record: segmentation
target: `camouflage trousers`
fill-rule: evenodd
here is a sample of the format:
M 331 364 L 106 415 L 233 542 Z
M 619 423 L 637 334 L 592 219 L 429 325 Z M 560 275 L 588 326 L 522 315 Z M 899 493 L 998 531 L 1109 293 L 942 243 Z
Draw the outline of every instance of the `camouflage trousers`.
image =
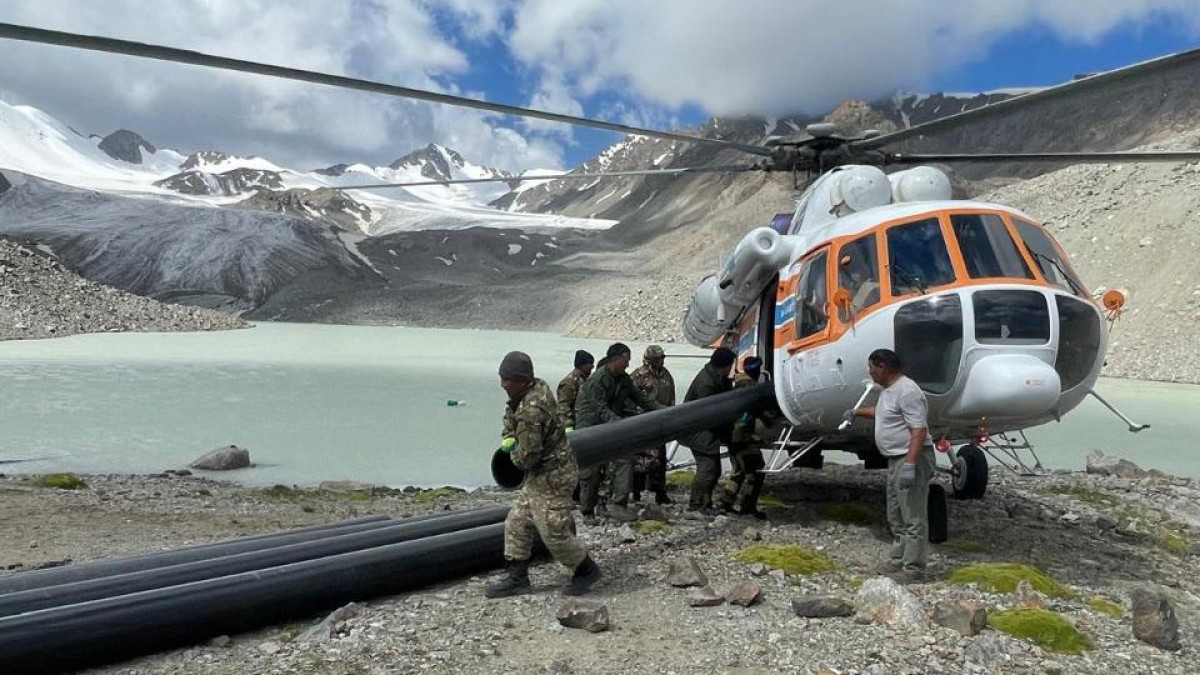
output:
M 505 522 L 505 560 L 530 560 L 536 539 L 540 538 L 555 560 L 572 570 L 576 568 L 586 555 L 575 533 L 571 496 L 577 476 L 577 470 L 573 462 L 553 470 L 528 476 L 512 505 Z
M 712 506 L 712 492 L 719 482 L 721 471 L 721 441 L 711 431 L 704 430 L 680 437 L 680 442 L 691 450 L 696 462 L 696 469 L 689 501 L 689 509 L 695 510 Z
M 721 506 L 728 508 L 733 507 L 740 492 L 742 497 L 741 509 L 745 514 L 757 510 L 758 499 L 761 493 L 765 477 L 760 471 L 765 467 L 765 461 L 761 451 L 757 445 L 732 444 L 729 447 L 729 454 L 732 470 L 725 483 L 721 498 Z

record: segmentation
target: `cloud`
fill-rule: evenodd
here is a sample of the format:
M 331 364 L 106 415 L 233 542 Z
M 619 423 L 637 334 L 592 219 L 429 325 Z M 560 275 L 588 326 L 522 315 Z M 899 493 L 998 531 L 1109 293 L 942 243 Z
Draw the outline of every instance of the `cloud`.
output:
M 133 128 L 158 145 L 186 151 L 213 149 L 268 156 L 274 160 L 304 168 L 342 161 L 387 162 L 431 141 L 453 144 L 459 138 L 470 160 L 510 168 L 560 165 L 563 151 L 553 143 L 514 142 L 509 132 L 497 132 L 495 118 L 480 112 L 256 76 L 39 45 L 5 42 L 3 86 L 10 101 L 35 105 L 85 133 L 105 134 L 117 128 Z M 454 92 L 454 80 L 469 69 L 468 54 L 442 34 L 432 9 L 418 0 L 309 0 L 285 3 L 274 0 L 178 0 L 170 3 L 133 0 L 6 0 L 0 7 L 0 21 L 163 44 L 250 60 L 384 81 L 419 88 Z M 467 22 L 478 37 L 497 32 L 504 12 L 454 2 L 453 20 Z
M 902 89 L 923 90 L 943 74 L 986 56 L 990 47 L 1013 31 L 1045 27 L 1067 42 L 1093 44 L 1116 28 L 1169 18 L 1191 33 L 1200 34 L 1200 3 L 1195 0 L 917 0 L 747 0 L 736 5 L 722 0 L 573 0 L 524 0 L 515 10 L 509 45 L 516 60 L 583 100 L 600 92 L 623 91 L 627 100 L 674 109 L 693 104 L 712 114 L 756 113 L 762 115 L 823 112 L 845 98 L 869 98 Z

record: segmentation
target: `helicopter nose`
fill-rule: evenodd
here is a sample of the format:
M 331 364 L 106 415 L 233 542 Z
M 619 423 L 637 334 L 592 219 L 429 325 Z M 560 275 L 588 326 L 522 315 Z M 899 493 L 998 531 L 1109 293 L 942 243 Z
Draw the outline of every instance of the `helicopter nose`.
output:
M 1061 383 L 1058 374 L 1052 366 L 1032 356 L 1023 354 L 991 354 L 971 365 L 964 389 L 947 411 L 950 417 L 1017 417 L 1038 415 L 1049 411 L 1058 403 Z

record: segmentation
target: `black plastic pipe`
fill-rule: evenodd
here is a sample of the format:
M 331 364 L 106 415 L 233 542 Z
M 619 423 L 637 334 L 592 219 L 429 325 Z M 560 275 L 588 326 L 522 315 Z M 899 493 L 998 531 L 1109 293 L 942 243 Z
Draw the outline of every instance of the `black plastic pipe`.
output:
M 457 512 L 419 521 L 393 521 L 385 527 L 362 532 L 340 534 L 343 530 L 335 530 L 325 538 L 186 563 L 0 595 L 0 617 L 187 583 L 308 560 L 503 522 L 509 509 L 503 506 Z
M 502 564 L 504 526 L 500 523 L 461 531 L 218 578 L 0 618 L 0 673 L 53 673 L 99 665 L 173 647 L 200 642 L 211 637 L 243 631 L 329 609 L 351 601 L 359 601 L 485 571 Z
M 396 521 L 386 516 L 371 516 L 343 521 L 245 537 L 184 548 L 40 570 L 21 572 L 0 578 L 0 594 L 9 593 L 86 580 L 206 559 L 327 537 L 336 532 L 340 534 L 386 527 Z M 437 514 L 401 521 L 412 522 L 437 517 L 445 514 Z
M 575 453 L 580 467 L 588 466 L 665 443 L 690 433 L 722 426 L 731 423 L 744 413 L 758 409 L 774 400 L 774 386 L 768 382 L 757 386 L 739 389 L 605 424 L 577 430 L 568 435 L 568 440 Z M 510 454 L 497 450 L 493 457 L 491 466 L 494 480 L 502 487 L 514 488 L 519 486 L 524 477 L 523 472 L 512 464 Z

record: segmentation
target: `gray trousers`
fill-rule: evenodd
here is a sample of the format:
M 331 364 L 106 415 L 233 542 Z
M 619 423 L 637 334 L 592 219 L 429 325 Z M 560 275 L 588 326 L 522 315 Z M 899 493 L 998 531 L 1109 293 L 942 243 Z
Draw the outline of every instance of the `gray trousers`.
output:
M 928 525 L 927 502 L 930 482 L 934 471 L 934 457 L 932 448 L 926 447 L 918 456 L 916 464 L 916 476 L 914 484 L 909 489 L 900 489 L 899 484 L 900 468 L 906 459 L 902 456 L 890 458 L 886 488 L 888 522 L 892 533 L 893 543 L 890 554 L 890 562 L 909 571 L 923 571 L 928 561 Z

